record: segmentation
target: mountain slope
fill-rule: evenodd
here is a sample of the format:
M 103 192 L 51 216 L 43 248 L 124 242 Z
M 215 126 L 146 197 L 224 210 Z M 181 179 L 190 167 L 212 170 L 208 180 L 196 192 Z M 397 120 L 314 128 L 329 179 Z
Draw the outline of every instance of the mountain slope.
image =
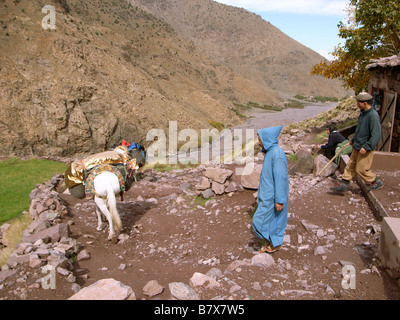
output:
M 300 44 L 260 17 L 243 9 L 225 5 L 209 0 L 127 0 L 132 4 L 147 11 L 170 24 L 181 36 L 195 44 L 200 50 L 215 61 L 224 64 L 240 74 L 255 81 L 263 86 L 285 94 L 293 94 L 335 96 L 341 97 L 347 94 L 338 81 L 334 81 L 310 75 L 311 67 L 324 59 L 321 55 Z
M 68 156 L 103 151 L 122 139 L 144 143 L 149 129 L 158 128 L 168 131 L 169 121 L 178 121 L 178 130 L 185 128 L 210 128 L 209 121 L 214 120 L 229 126 L 238 123 L 239 119 L 231 109 L 233 102 L 244 103 L 255 101 L 267 103 L 277 103 L 281 100 L 275 93 L 240 75 L 208 58 L 189 42 L 183 39 L 168 25 L 150 14 L 132 6 L 123 0 L 51 0 L 32 1 L 26 0 L 0 0 L 0 110 L 0 155 L 57 155 Z M 40 24 L 43 18 L 42 7 L 49 4 L 56 7 L 56 30 L 43 30 Z

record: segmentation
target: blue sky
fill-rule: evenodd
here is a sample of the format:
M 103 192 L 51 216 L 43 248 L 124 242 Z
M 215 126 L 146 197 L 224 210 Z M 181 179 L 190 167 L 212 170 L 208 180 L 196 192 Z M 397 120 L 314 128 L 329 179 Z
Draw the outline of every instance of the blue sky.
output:
M 333 52 L 335 46 L 336 46 L 342 41 L 338 36 L 337 24 L 346 17 L 345 9 L 350 1 L 346 0 L 214 0 L 216 1 L 225 4 L 243 8 L 259 15 L 265 20 L 269 22 L 292 38 L 329 59 L 328 53 Z

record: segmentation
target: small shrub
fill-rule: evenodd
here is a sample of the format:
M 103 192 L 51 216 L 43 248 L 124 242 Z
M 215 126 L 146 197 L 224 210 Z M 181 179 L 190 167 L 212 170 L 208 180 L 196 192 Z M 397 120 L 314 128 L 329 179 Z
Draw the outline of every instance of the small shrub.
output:
M 225 125 L 219 122 L 212 120 L 210 120 L 208 121 L 210 125 L 211 125 L 215 128 L 220 131 L 224 129 L 225 127 Z

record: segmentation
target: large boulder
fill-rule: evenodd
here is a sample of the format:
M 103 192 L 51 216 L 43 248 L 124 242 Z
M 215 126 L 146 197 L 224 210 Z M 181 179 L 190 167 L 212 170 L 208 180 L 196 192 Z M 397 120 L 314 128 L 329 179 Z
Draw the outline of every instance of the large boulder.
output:
M 316 175 L 317 174 L 328 164 L 330 160 L 323 155 L 321 153 L 314 161 L 315 167 L 314 171 Z M 334 161 L 329 164 L 329 166 L 319 175 L 322 177 L 327 177 L 335 173 L 335 172 L 338 168 Z
M 306 174 L 310 174 L 313 172 L 314 166 L 314 160 L 311 155 L 307 155 L 299 158 L 298 162 L 289 170 L 289 174 L 291 175 L 295 175 L 297 173 Z
M 131 287 L 125 285 L 118 281 L 114 279 L 103 279 L 98 281 L 90 286 L 82 289 L 68 299 L 69 300 L 136 300 L 135 294 Z
M 260 175 L 262 170 L 262 164 L 258 164 L 250 163 L 245 166 L 245 167 L 242 173 L 241 178 L 241 183 L 244 188 L 257 190 L 259 186 Z
M 233 173 L 233 171 L 227 169 L 217 168 L 207 168 L 205 171 L 204 176 L 218 183 L 223 184 L 225 183 L 227 179 L 231 177 Z

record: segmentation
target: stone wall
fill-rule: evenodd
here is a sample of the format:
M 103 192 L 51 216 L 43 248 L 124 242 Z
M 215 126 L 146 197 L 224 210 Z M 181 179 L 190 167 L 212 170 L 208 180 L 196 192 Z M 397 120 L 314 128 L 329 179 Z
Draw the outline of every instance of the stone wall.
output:
M 63 174 L 57 174 L 51 180 L 37 186 L 30 194 L 31 203 L 28 214 L 32 215 L 33 221 L 25 231 L 21 242 L 10 256 L 6 264 L 1 268 L 0 275 L 0 286 L 7 285 L 7 278 L 23 273 L 25 266 L 36 270 L 39 275 L 44 270 L 52 270 L 65 277 L 68 282 L 74 283 L 76 279 L 72 272 L 73 260 L 78 256 L 84 254 L 83 246 L 70 236 L 69 224 L 64 222 L 65 218 L 68 214 L 68 210 L 65 204 L 57 192 L 57 188 L 64 179 Z M 21 299 L 25 298 L 23 289 L 20 295 Z M 41 286 L 38 282 L 37 286 Z

